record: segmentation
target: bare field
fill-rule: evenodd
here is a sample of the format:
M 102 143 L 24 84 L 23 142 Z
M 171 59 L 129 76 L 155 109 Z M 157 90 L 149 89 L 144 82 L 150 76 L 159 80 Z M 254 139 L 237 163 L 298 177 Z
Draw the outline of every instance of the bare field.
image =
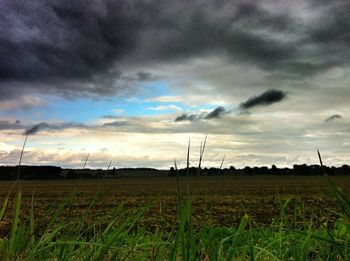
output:
M 37 227 L 44 226 L 56 212 L 58 208 L 62 207 L 61 218 L 67 220 L 84 217 L 81 221 L 90 226 L 103 226 L 115 219 L 123 219 L 130 213 L 134 211 L 143 211 L 143 216 L 140 220 L 140 224 L 151 230 L 164 229 L 171 229 L 177 220 L 177 191 L 176 178 L 166 177 L 133 177 L 133 178 L 74 180 L 31 181 L 22 181 L 14 187 L 14 182 L 6 181 L 0 181 L 0 198 L 2 203 L 9 194 L 14 195 L 16 190 L 20 188 L 22 192 L 22 213 L 24 219 L 29 212 L 33 195 L 34 198 L 35 219 Z M 290 200 L 285 212 L 297 225 L 299 220 L 304 223 L 306 218 L 313 216 L 318 218 L 314 221 L 324 224 L 332 224 L 336 216 L 337 205 L 329 190 L 329 186 L 323 176 L 288 176 L 284 177 L 272 176 L 244 176 L 221 177 L 180 177 L 180 186 L 183 197 L 189 192 L 193 201 L 193 217 L 195 225 L 215 225 L 236 226 L 240 221 L 243 215 L 247 214 L 256 223 L 269 226 L 280 217 L 281 207 L 289 198 Z M 4 217 L 0 224 L 0 232 L 3 236 L 9 231 L 13 212 L 11 201 Z M 350 193 L 350 176 L 331 177 L 349 196 Z M 14 196 L 10 196 L 13 202 Z M 124 211 L 122 216 L 120 209 Z

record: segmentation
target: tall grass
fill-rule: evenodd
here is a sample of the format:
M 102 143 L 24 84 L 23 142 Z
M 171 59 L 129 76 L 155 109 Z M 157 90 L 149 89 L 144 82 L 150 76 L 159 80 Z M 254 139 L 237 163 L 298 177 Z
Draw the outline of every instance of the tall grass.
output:
M 85 169 L 87 163 L 90 155 L 90 153 L 88 153 L 86 157 L 84 162 L 83 169 Z
M 221 162 L 219 169 L 221 170 L 226 156 L 224 156 Z
M 203 144 L 201 141 L 200 148 L 200 154 L 199 158 L 198 171 L 198 176 L 200 175 L 201 167 L 202 162 L 205 149 L 207 140 L 207 135 L 206 133 L 205 138 Z
M 259 226 L 252 221 L 248 215 L 243 216 L 238 227 L 210 226 L 201 226 L 193 223 L 191 199 L 185 198 L 184 202 L 179 182 L 178 185 L 178 212 L 178 221 L 172 231 L 168 232 L 160 229 L 152 232 L 138 223 L 146 209 L 140 208 L 129 210 L 122 206 L 116 206 L 114 210 L 114 217 L 106 227 L 83 226 L 98 197 L 92 199 L 85 213 L 75 219 L 68 220 L 61 219 L 62 211 L 75 201 L 75 193 L 66 198 L 59 206 L 41 234 L 37 232 L 38 222 L 35 218 L 34 195 L 32 197 L 29 216 L 29 220 L 23 216 L 21 190 L 18 191 L 13 202 L 13 215 L 11 229 L 8 235 L 0 239 L 0 260 L 238 260 L 349 260 L 350 256 L 349 200 L 335 187 L 331 186 L 340 205 L 339 218 L 333 226 L 324 225 L 320 227 L 315 225 L 316 216 L 304 221 L 302 227 L 295 226 L 292 219 L 288 219 L 285 210 L 290 203 L 289 199 L 281 203 L 280 219 L 272 223 L 270 227 Z M 0 215 L 0 223 L 3 219 L 5 210 L 8 206 L 6 198 L 1 208 Z
M 25 137 L 25 138 L 22 148 L 21 153 L 19 159 L 18 169 L 17 176 L 16 180 L 18 181 L 20 177 L 20 170 L 23 156 L 24 152 L 24 151 L 26 144 L 29 134 L 28 132 Z

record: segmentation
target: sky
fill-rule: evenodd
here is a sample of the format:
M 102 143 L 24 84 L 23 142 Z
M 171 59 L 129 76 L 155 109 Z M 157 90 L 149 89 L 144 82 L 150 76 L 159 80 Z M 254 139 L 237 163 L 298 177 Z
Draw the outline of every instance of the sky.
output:
M 187 143 L 191 139 L 191 165 L 198 164 L 200 145 L 207 133 L 206 149 L 202 167 L 219 167 L 224 156 L 225 160 L 223 167 L 266 166 L 290 167 L 294 164 L 318 164 L 316 149 L 320 149 L 325 164 L 339 166 L 349 163 L 350 141 L 350 85 L 350 2 L 346 0 L 325 1 L 321 0 L 234 0 L 78 0 L 70 1 L 48 0 L 0 0 L 0 165 L 17 165 L 25 136 L 29 133 L 22 164 L 53 165 L 77 168 L 82 167 L 89 152 L 88 168 L 106 168 L 111 160 L 113 167 L 144 167 L 171 168 L 175 158 L 180 167 L 185 166 Z

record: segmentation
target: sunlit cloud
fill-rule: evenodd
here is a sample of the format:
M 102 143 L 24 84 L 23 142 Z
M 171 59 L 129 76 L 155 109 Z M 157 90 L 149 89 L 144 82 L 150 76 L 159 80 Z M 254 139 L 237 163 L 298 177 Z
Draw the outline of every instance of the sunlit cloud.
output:
M 113 109 L 112 112 L 116 114 L 122 114 L 126 111 L 123 109 Z
M 177 111 L 182 111 L 184 110 L 180 107 L 175 105 L 158 105 L 160 106 L 153 107 L 149 107 L 146 109 L 157 111 L 170 111 L 168 110 Z

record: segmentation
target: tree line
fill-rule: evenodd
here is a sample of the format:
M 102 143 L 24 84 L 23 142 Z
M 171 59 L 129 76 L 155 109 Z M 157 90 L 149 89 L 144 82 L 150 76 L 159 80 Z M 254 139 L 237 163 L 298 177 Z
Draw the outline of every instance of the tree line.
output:
M 251 167 L 247 166 L 241 169 L 237 169 L 233 166 L 224 169 L 216 168 L 207 168 L 199 169 L 194 167 L 190 167 L 187 171 L 187 168 L 177 170 L 173 167 L 171 167 L 169 172 L 169 176 L 187 176 L 185 175 L 194 176 L 198 175 L 203 176 L 234 175 L 250 176 L 259 175 L 294 175 L 311 176 L 324 175 L 325 173 L 329 175 L 350 175 L 350 166 L 346 165 L 342 165 L 341 167 L 328 166 L 312 165 L 301 164 L 301 165 L 294 164 L 292 168 L 278 168 L 274 165 L 271 167 L 264 166 L 260 167 Z
M 21 166 L 19 171 L 17 166 L 0 166 L 0 180 L 15 180 L 18 178 L 21 180 L 41 180 L 64 179 L 97 178 L 102 178 L 127 177 L 129 173 L 145 173 L 149 176 L 155 175 L 159 176 L 160 171 L 152 168 L 127 168 L 103 170 L 101 169 L 65 169 L 55 166 Z M 329 175 L 350 175 L 350 165 L 344 165 L 340 167 L 334 167 L 315 165 L 309 165 L 303 164 L 299 165 L 295 164 L 292 168 L 279 168 L 274 165 L 271 167 L 252 167 L 236 168 L 232 166 L 223 169 L 217 168 L 200 168 L 193 167 L 175 170 L 173 166 L 167 171 L 161 171 L 166 176 L 228 176 L 232 175 L 243 176 L 268 175 L 278 175 L 280 176 L 295 175 L 309 176 L 322 175 L 326 173 Z

